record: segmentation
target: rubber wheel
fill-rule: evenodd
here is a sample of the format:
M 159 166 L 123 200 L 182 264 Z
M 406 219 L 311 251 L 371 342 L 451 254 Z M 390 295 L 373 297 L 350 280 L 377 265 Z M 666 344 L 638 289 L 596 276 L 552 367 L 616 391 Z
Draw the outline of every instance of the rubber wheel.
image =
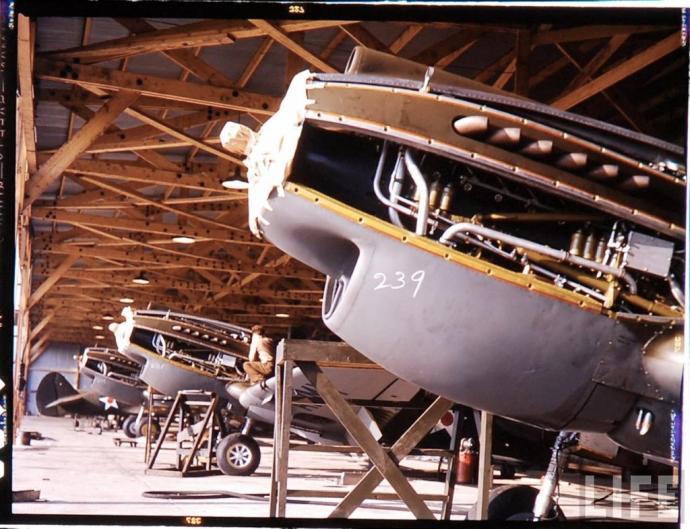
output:
M 136 424 L 136 415 L 130 415 L 126 417 L 122 424 L 122 428 L 123 434 L 127 437 L 132 439 L 137 437 Z
M 238 433 L 235 433 L 223 438 L 219 443 L 216 449 L 216 461 L 218 466 L 223 473 L 227 475 L 237 475 L 244 476 L 251 475 L 259 466 L 261 455 L 258 443 L 250 436 Z
M 536 498 L 540 490 L 533 487 L 525 485 L 508 485 L 498 487 L 492 490 L 489 495 L 488 514 L 487 520 L 492 520 L 531 521 L 534 504 Z M 552 501 L 549 510 L 549 514 L 544 521 L 553 520 L 563 521 L 565 518 L 560 508 Z M 467 520 L 478 520 L 477 504 L 475 504 L 470 510 L 467 515 Z
M 139 425 L 137 429 L 137 433 L 139 437 L 147 437 L 148 429 L 148 421 L 147 417 L 143 417 L 141 420 Z M 157 440 L 158 436 L 160 432 L 160 427 L 157 422 L 153 421 L 151 424 L 152 434 L 153 441 Z

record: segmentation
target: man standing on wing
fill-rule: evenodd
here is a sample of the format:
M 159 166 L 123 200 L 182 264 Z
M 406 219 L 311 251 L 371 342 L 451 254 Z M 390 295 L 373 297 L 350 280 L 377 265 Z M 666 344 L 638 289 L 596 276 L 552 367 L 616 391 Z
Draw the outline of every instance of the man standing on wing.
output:
M 252 384 L 265 380 L 266 376 L 273 374 L 274 359 L 273 340 L 265 336 L 263 326 L 259 325 L 255 325 L 251 328 L 252 336 L 248 360 L 243 364 L 243 368 L 249 379 Z

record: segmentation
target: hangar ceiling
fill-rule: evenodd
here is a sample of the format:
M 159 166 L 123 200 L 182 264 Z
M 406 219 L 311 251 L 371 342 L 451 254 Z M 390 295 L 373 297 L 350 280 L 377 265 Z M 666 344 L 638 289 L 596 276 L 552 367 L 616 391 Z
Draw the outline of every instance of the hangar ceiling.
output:
M 220 182 L 239 177 L 242 162 L 220 147 L 218 133 L 227 120 L 238 121 L 256 130 L 273 113 L 292 76 L 305 68 L 329 72 L 344 71 L 351 48 L 361 44 L 463 75 L 502 89 L 681 144 L 685 143 L 687 94 L 687 53 L 679 48 L 680 30 L 672 25 L 651 25 L 483 24 L 316 20 L 209 20 L 133 18 L 20 18 L 18 26 L 18 203 L 19 251 L 24 293 L 18 317 L 25 344 L 22 357 L 28 365 L 52 341 L 113 345 L 105 317 L 117 318 L 128 297 L 136 308 L 154 307 L 195 313 L 242 325 L 263 323 L 279 334 L 291 330 L 304 338 L 324 334 L 319 309 L 324 277 L 253 236 L 247 228 L 246 193 L 225 189 Z M 182 236 L 194 239 L 193 243 L 175 242 Z M 144 274 L 147 285 L 132 282 Z

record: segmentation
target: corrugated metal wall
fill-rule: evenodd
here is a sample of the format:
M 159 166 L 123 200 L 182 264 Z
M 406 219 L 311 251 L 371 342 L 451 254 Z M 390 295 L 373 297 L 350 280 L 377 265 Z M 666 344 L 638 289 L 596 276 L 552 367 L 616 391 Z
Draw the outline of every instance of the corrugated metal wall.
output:
M 59 372 L 71 383 L 75 386 L 77 379 L 77 356 L 81 353 L 80 346 L 76 344 L 52 343 L 30 368 L 28 378 L 27 413 L 31 415 L 38 415 L 35 397 L 37 388 L 44 376 L 53 371 Z

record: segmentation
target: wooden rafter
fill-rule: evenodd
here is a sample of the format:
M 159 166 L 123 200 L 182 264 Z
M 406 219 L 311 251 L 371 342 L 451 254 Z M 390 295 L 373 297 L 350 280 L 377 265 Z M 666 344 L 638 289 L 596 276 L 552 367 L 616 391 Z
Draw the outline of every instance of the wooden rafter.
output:
M 612 93 L 615 87 L 611 87 L 607 90 L 602 90 L 601 94 L 618 112 L 632 128 L 638 131 L 642 130 L 639 124 L 643 122 L 640 115 L 632 105 L 624 103 L 628 100 L 619 93 L 613 98 Z M 557 46 L 561 52 L 577 69 L 582 74 L 583 68 L 576 59 L 559 44 Z M 592 80 L 588 76 L 585 81 Z M 568 91 L 563 92 L 567 93 Z
M 588 83 L 563 96 L 552 103 L 554 107 L 565 110 L 569 109 L 636 72 L 674 51 L 680 47 L 680 33 L 676 32 L 628 59 L 611 68 Z
M 630 34 L 654 32 L 674 29 L 670 27 L 651 26 L 639 25 L 641 26 L 618 25 L 601 25 L 599 26 L 584 26 L 560 29 L 556 29 L 539 32 L 534 35 L 534 44 L 539 45 L 560 43 L 607 38 L 622 34 Z
M 59 177 L 62 173 L 120 114 L 136 100 L 138 92 L 122 91 L 107 102 L 103 106 L 84 126 L 47 161 L 37 171 L 30 181 L 25 207 L 39 197 L 55 179 Z
M 36 59 L 36 73 L 41 78 L 88 87 L 94 87 L 106 90 L 136 90 L 144 95 L 215 107 L 252 112 L 260 114 L 272 114 L 278 107 L 279 99 L 271 96 L 243 91 L 164 78 L 85 65 L 77 65 L 56 61 L 48 61 L 44 59 Z
M 269 37 L 265 37 L 262 41 L 258 48 L 245 67 L 236 84 L 240 88 L 245 87 L 256 71 L 275 41 Z
M 53 272 L 38 288 L 34 293 L 32 293 L 29 299 L 29 307 L 31 307 L 37 303 L 55 284 L 64 274 L 79 258 L 79 256 L 73 254 L 67 256 L 57 268 Z
M 220 158 L 222 158 L 237 164 L 241 164 L 241 160 L 231 155 L 225 151 L 221 150 L 195 138 L 185 133 L 179 129 L 168 124 L 140 109 L 130 108 L 127 113 L 143 122 L 148 124 L 174 137 L 182 140 L 197 148 L 205 151 Z
M 47 311 L 43 316 L 39 323 L 32 328 L 29 339 L 31 341 L 35 340 L 41 332 L 52 320 L 55 316 L 55 311 Z
M 532 36 L 530 30 L 518 30 L 516 38 L 516 58 L 514 84 L 514 92 L 519 95 L 528 96 L 530 69 L 530 65 L 529 60 L 532 43 Z
M 439 42 L 435 43 L 413 56 L 410 60 L 424 64 L 440 66 L 439 61 L 444 64 L 448 63 L 449 57 L 457 58 L 462 51 L 466 50 L 478 40 L 485 32 L 478 29 L 470 29 L 461 31 L 450 36 Z
M 399 54 L 425 27 L 421 24 L 412 24 L 405 28 L 401 33 L 389 46 L 390 51 L 394 54 Z
M 265 242 L 253 238 L 250 233 L 244 232 L 230 231 L 223 229 L 204 227 L 184 227 L 177 224 L 170 224 L 158 222 L 133 220 L 121 218 L 115 223 L 110 218 L 97 215 L 90 215 L 35 207 L 32 211 L 32 217 L 47 220 L 74 225 L 80 225 L 107 228 L 119 231 L 153 234 L 170 237 L 177 236 L 185 236 L 197 239 L 213 239 L 227 243 L 241 243 L 262 246 L 268 246 Z
M 17 51 L 17 62 L 21 112 L 23 137 L 29 174 L 33 174 L 37 168 L 36 155 L 35 120 L 34 111 L 34 99 L 32 77 L 32 61 L 31 30 L 29 17 L 19 14 L 17 21 L 17 32 L 18 36 Z
M 266 266 L 260 266 L 231 259 L 218 259 L 207 257 L 184 258 L 180 256 L 154 255 L 137 250 L 123 250 L 111 248 L 91 247 L 77 247 L 64 244 L 54 244 L 45 249 L 35 250 L 51 253 L 85 257 L 102 257 L 124 262 L 137 263 L 143 265 L 154 264 L 167 264 L 180 268 L 203 268 L 209 270 L 231 272 L 250 273 L 257 272 L 275 276 L 294 277 L 319 278 L 320 274 L 310 271 L 303 265 L 296 266 L 292 265 L 277 270 Z
M 201 216 L 163 203 L 157 200 L 151 199 L 144 195 L 128 189 L 121 185 L 113 185 L 98 179 L 90 177 L 81 177 L 80 181 L 91 183 L 99 187 L 112 191 L 170 212 L 175 213 L 179 216 L 186 217 L 197 221 L 201 223 L 210 225 L 233 231 L 242 231 L 237 228 L 206 217 Z
M 595 55 L 589 62 L 582 67 L 580 72 L 574 77 L 563 92 L 566 93 L 575 89 L 589 81 L 592 77 L 628 39 L 630 35 L 626 34 L 620 34 L 612 37 Z
M 250 22 L 263 31 L 269 36 L 292 52 L 303 58 L 307 62 L 319 70 L 328 73 L 337 73 L 337 70 L 296 42 L 279 26 L 265 20 L 257 19 L 250 19 Z
M 345 25 L 339 26 L 341 30 L 347 34 L 357 45 L 383 52 L 390 53 L 390 51 L 386 45 L 360 24 L 354 24 L 352 25 Z
M 267 34 L 257 27 L 244 21 L 219 20 L 196 22 L 175 27 L 107 41 L 92 45 L 64 50 L 52 51 L 45 54 L 50 57 L 69 60 L 78 57 L 82 63 L 97 62 L 122 58 L 147 53 L 159 52 L 169 50 L 228 44 L 240 39 L 258 37 Z M 275 26 L 282 32 L 287 33 L 320 29 L 356 23 L 358 21 L 322 21 L 301 20 L 283 22 Z

